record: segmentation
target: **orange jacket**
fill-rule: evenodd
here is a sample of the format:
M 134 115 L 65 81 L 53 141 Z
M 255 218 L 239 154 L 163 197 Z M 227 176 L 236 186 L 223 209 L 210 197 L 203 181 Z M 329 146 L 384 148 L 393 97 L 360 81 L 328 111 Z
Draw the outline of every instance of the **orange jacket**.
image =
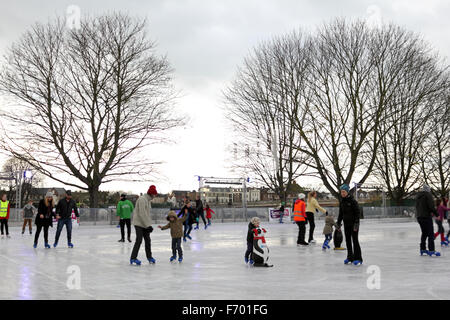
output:
M 306 215 L 306 205 L 304 201 L 299 199 L 297 199 L 294 205 L 294 212 L 293 210 L 294 221 L 305 221 Z

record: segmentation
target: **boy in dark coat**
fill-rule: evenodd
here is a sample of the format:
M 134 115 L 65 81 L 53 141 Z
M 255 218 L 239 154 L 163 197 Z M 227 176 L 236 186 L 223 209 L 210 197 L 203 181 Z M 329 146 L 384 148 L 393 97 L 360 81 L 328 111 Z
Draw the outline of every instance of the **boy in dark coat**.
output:
M 251 265 L 255 262 L 250 258 L 253 251 L 253 246 L 254 234 L 253 229 L 254 229 L 259 226 L 260 222 L 260 219 L 256 217 L 253 217 L 250 222 L 248 226 L 247 239 L 247 251 L 246 249 L 244 260 L 245 258 L 245 263 L 250 263 Z

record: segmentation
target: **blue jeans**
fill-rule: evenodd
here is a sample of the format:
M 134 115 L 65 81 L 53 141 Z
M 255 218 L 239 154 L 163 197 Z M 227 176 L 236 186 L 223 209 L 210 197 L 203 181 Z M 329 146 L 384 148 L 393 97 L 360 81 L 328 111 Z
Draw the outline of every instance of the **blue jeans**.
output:
M 55 239 L 55 243 L 58 243 L 61 232 L 65 224 L 66 226 L 68 243 L 71 243 L 72 227 L 72 218 L 65 218 L 63 219 L 59 219 L 58 221 L 56 234 Z

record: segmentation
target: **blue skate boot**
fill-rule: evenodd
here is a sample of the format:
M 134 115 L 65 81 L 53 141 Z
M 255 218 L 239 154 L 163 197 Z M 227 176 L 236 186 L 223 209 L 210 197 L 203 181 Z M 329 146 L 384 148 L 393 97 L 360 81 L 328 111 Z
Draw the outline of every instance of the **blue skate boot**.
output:
M 73 244 L 69 242 L 68 245 L 69 248 L 73 248 L 75 246 Z
M 421 256 L 425 255 L 429 255 L 429 254 L 428 250 L 420 250 L 420 254 Z
M 345 259 L 344 262 L 344 264 L 348 265 L 346 264 L 350 264 L 353 262 L 348 259 Z
M 52 247 L 47 243 L 45 243 L 45 248 L 49 249 Z
M 353 265 L 358 266 L 358 265 L 362 265 L 362 261 L 358 260 L 354 260 L 356 261 L 353 261 Z
M 56 248 L 58 244 L 56 241 L 53 245 L 54 248 Z
M 249 261 L 249 265 L 253 266 L 254 264 L 254 262 L 251 258 Z
M 34 243 L 33 246 L 33 248 L 37 248 L 37 243 Z
M 183 260 L 183 257 L 179 257 L 178 261 L 180 264 Z
M 156 262 L 156 260 L 152 257 L 153 258 L 149 258 L 148 260 L 150 264 L 155 264 Z
M 246 264 L 249 262 L 249 259 L 245 257 L 244 259 Z
M 429 251 L 428 254 L 430 256 L 435 256 L 437 257 L 441 256 L 440 252 L 434 251 Z
M 137 259 L 130 259 L 130 264 L 133 265 L 133 263 L 139 266 L 141 265 L 141 261 Z
M 204 229 L 206 230 L 208 226 L 209 225 L 205 225 Z
M 186 235 L 186 237 L 191 240 L 192 240 L 191 236 L 190 235 Z
M 194 227 L 194 231 L 195 230 L 199 229 L 199 226 L 195 226 L 197 227 Z
M 446 241 L 441 241 L 441 247 L 448 247 L 449 245 L 450 244 Z
M 176 256 L 172 256 L 171 258 L 170 256 L 170 262 L 174 261 L 176 258 Z

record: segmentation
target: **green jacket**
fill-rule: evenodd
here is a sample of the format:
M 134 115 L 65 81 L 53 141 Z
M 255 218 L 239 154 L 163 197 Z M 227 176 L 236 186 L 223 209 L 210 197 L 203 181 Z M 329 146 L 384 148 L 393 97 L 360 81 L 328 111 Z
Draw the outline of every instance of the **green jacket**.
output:
M 118 202 L 116 214 L 122 219 L 130 219 L 131 217 L 131 213 L 133 212 L 134 208 L 133 204 L 130 200 L 126 200 L 122 201 L 122 200 Z

